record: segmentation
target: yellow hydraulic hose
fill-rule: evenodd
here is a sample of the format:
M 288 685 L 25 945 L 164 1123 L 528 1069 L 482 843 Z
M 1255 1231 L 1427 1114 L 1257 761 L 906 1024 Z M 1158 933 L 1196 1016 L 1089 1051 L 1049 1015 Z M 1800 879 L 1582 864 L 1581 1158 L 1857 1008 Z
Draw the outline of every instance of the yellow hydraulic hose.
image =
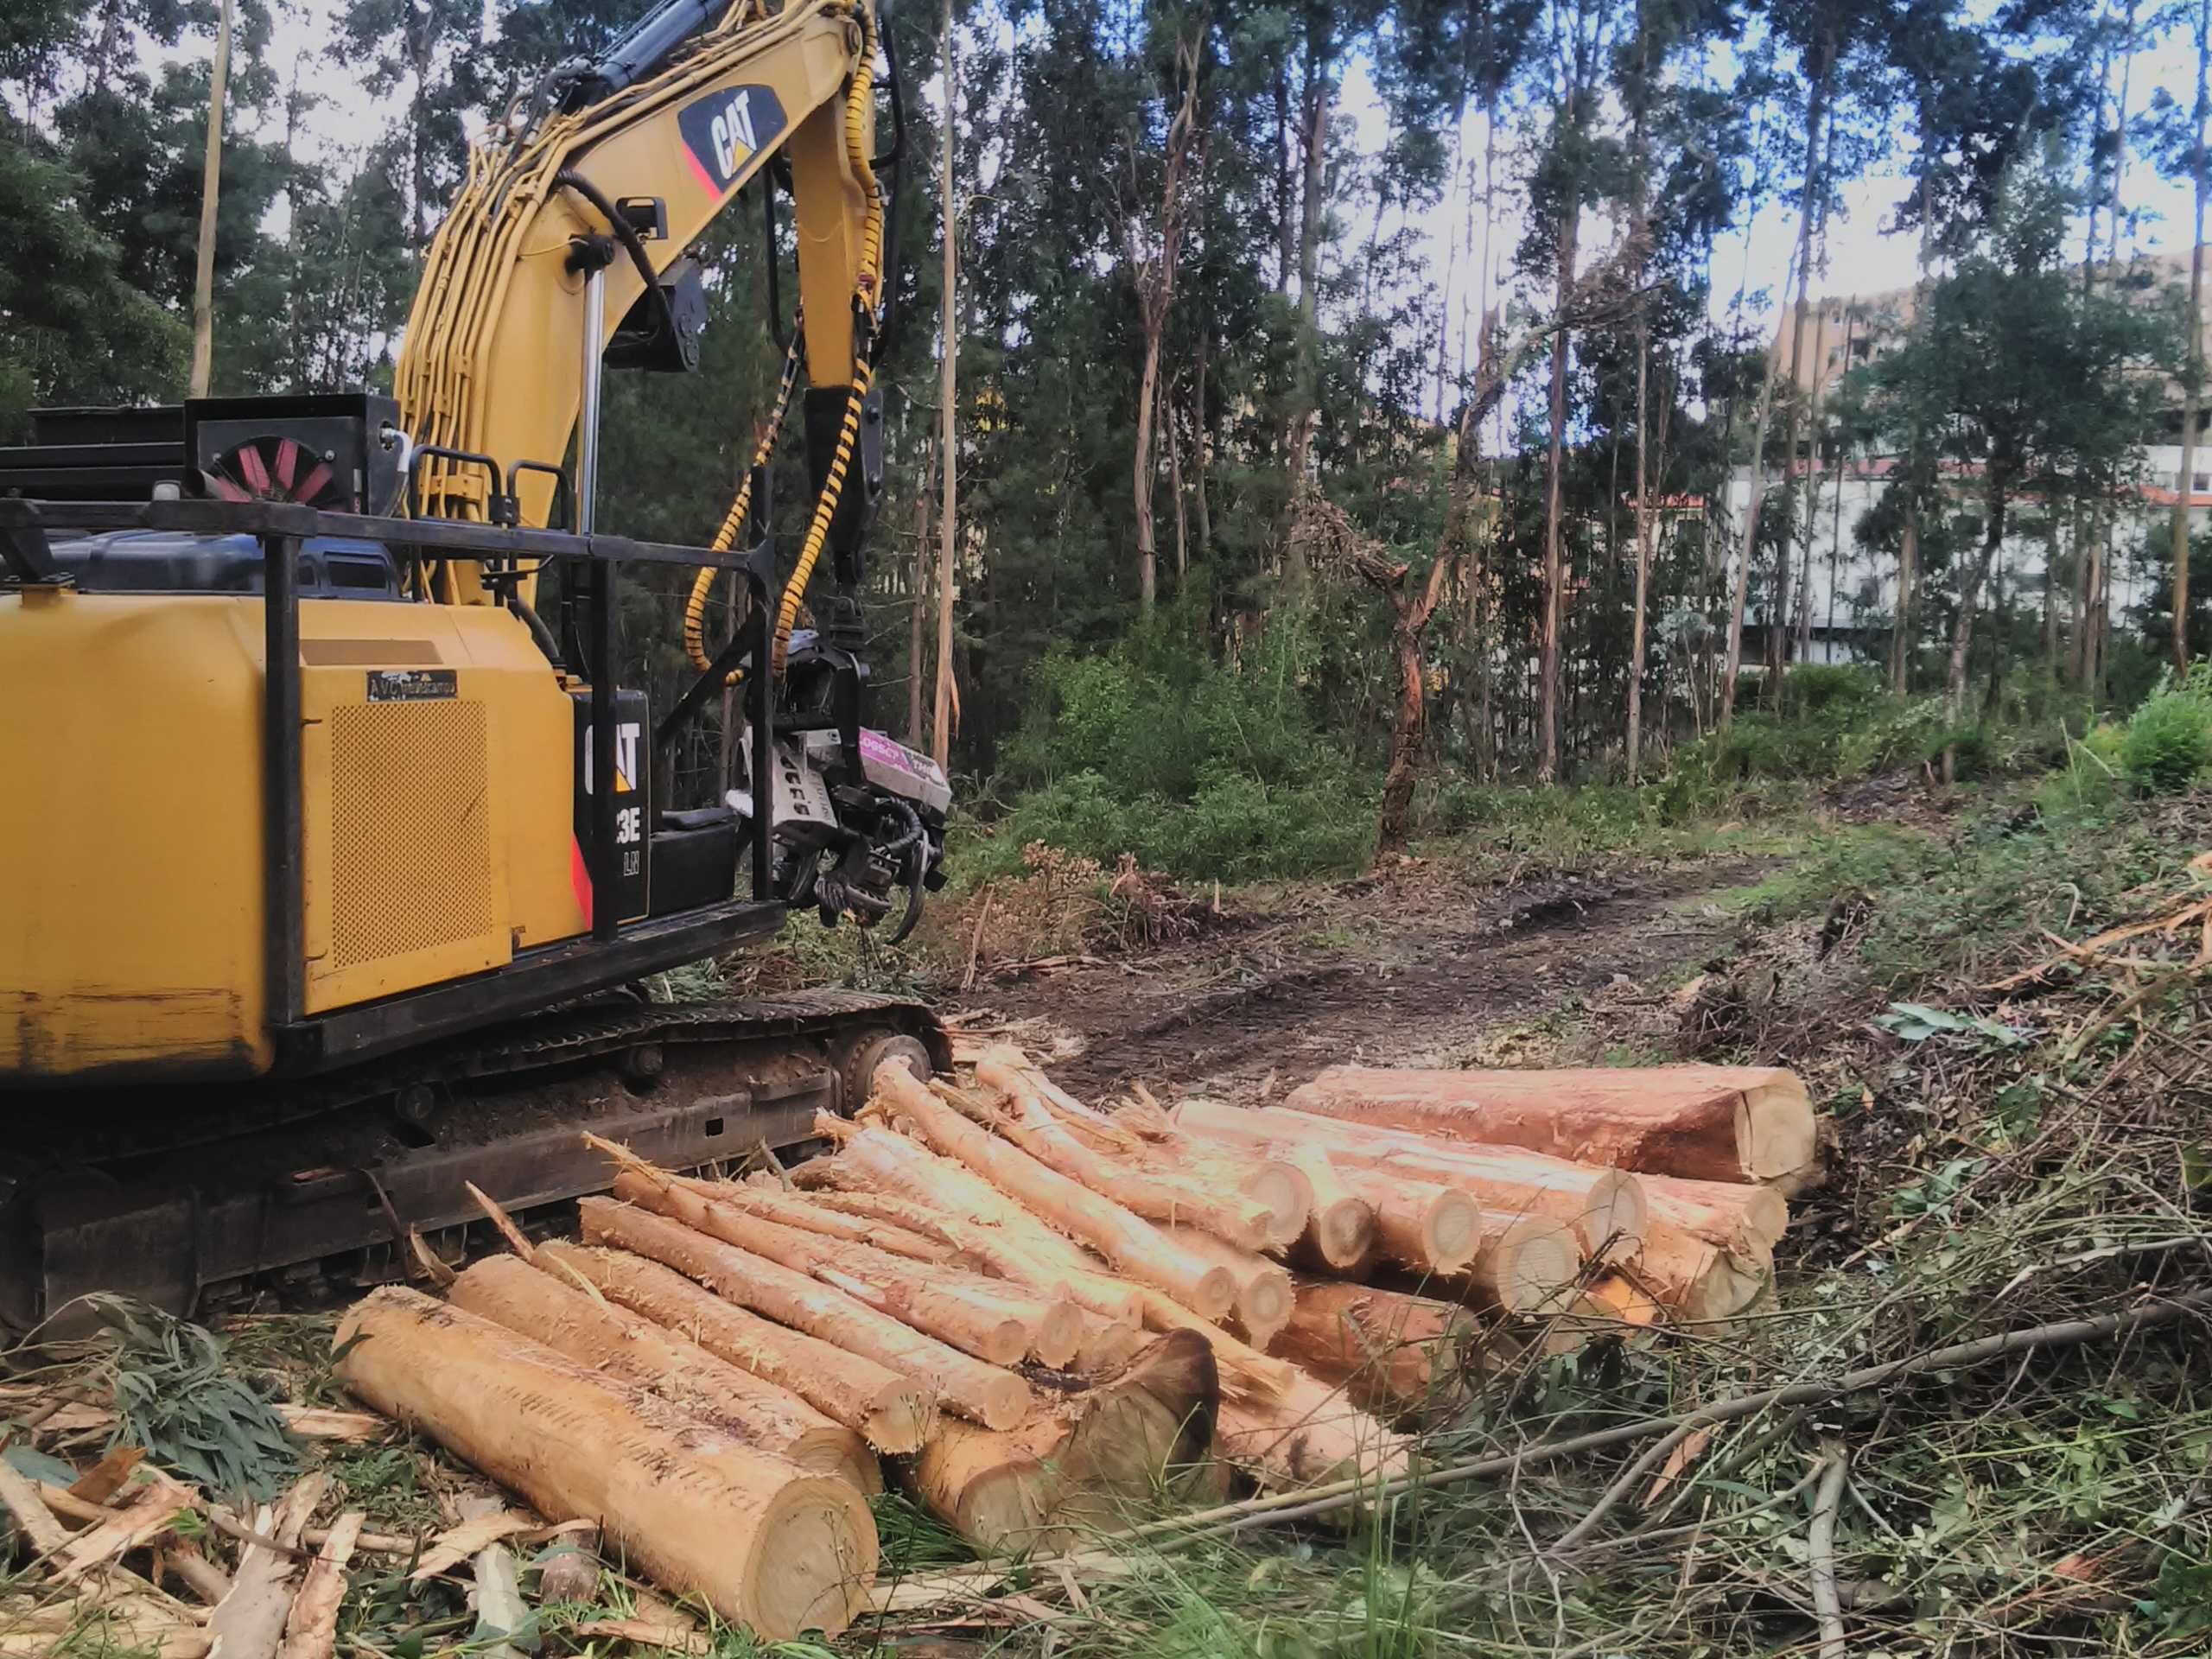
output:
M 798 377 L 804 336 L 804 315 L 796 320 L 774 403 L 754 454 L 725 518 L 710 543 L 711 550 L 721 554 L 734 546 L 748 515 L 753 478 L 770 461 L 791 402 Z M 683 643 L 693 667 L 703 674 L 713 667 L 704 645 L 705 612 L 717 571 L 712 567 L 703 567 L 696 573 L 683 615 Z M 741 671 L 731 671 L 728 683 L 735 685 L 742 677 Z

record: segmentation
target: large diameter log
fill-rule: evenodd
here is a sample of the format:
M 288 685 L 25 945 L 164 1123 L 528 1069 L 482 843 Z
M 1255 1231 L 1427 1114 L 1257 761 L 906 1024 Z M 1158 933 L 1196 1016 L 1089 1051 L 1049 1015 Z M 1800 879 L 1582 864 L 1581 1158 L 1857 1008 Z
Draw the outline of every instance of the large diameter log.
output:
M 1269 1243 L 1274 1215 L 1268 1206 L 1230 1189 L 1218 1189 L 1181 1173 L 1141 1167 L 1122 1160 L 1081 1141 L 1052 1113 L 1028 1077 L 1000 1061 L 986 1058 L 976 1065 L 976 1080 L 998 1106 L 988 1124 L 1049 1167 L 1149 1221 L 1192 1226 L 1247 1249 L 1256 1250 Z M 958 1109 L 964 1096 L 939 1086 L 936 1091 Z
M 845 1478 L 866 1496 L 881 1491 L 880 1465 L 857 1432 L 830 1419 L 797 1395 L 723 1361 L 693 1342 L 661 1328 L 642 1315 L 576 1288 L 572 1282 L 509 1255 L 486 1258 L 462 1272 L 447 1293 L 450 1303 L 550 1346 L 569 1358 L 648 1391 L 753 1447 L 784 1458 L 804 1470 Z
M 587 1197 L 578 1205 L 584 1237 L 660 1261 L 741 1306 L 928 1383 L 947 1408 L 990 1427 L 1010 1427 L 1021 1420 L 1031 1403 L 1028 1385 L 1014 1373 L 977 1360 L 825 1284 L 647 1211 L 612 1199 Z
M 1216 1444 L 1222 1456 L 1255 1477 L 1264 1487 L 1285 1491 L 1354 1478 L 1378 1482 L 1403 1475 L 1411 1469 L 1413 1443 L 1355 1405 L 1344 1394 L 1294 1368 L 1290 1385 L 1273 1399 L 1224 1396 Z
M 1351 1272 L 1367 1258 L 1375 1245 L 1376 1217 L 1374 1207 L 1351 1189 L 1321 1147 L 1298 1142 L 1282 1148 L 1282 1156 L 1306 1179 L 1312 1196 L 1308 1220 L 1297 1245 L 1306 1265 L 1339 1272 Z
M 1332 1066 L 1287 1097 L 1287 1107 L 1319 1116 L 1409 1130 L 1467 1143 L 1518 1147 L 1589 1164 L 1717 1181 L 1758 1181 L 1794 1177 L 1815 1160 L 1815 1125 L 1808 1094 L 1796 1074 L 1783 1069 L 1687 1065 L 1657 1067 L 1457 1071 Z
M 790 1227 L 701 1196 L 696 1191 L 640 1170 L 625 1169 L 613 1185 L 616 1199 L 646 1209 L 798 1273 L 824 1280 L 910 1326 L 989 1363 L 1007 1367 L 1020 1362 L 1029 1347 L 1030 1330 L 996 1294 L 979 1298 L 948 1281 L 946 1272 Z
M 1646 1177 L 1643 1179 L 1650 1220 L 1665 1222 L 1723 1248 L 1754 1255 L 1777 1244 L 1788 1228 L 1788 1205 L 1781 1192 L 1772 1186 L 1662 1177 Z
M 948 1419 L 939 1421 L 912 1468 L 913 1486 L 925 1505 L 981 1551 L 1037 1554 L 1063 1551 L 1082 1535 L 1121 1529 L 1156 1505 L 1173 1472 L 1204 1458 L 1211 1441 L 1220 1396 L 1211 1350 L 1197 1334 L 1180 1332 L 1153 1342 L 1116 1376 L 1078 1394 L 1040 1403 L 1027 1422 L 999 1433 Z
M 893 1455 L 918 1450 L 931 1409 L 931 1391 L 912 1377 L 738 1307 L 667 1266 L 633 1254 L 556 1241 L 538 1246 L 538 1257 L 547 1270 L 591 1286 L 608 1300 L 684 1338 L 724 1362 L 795 1394 L 832 1420 L 858 1432 L 874 1450 Z
M 1632 1253 L 1645 1224 L 1646 1202 L 1639 1178 L 1613 1169 L 1599 1169 L 1521 1148 L 1465 1146 L 1394 1128 L 1349 1122 L 1279 1108 L 1249 1110 L 1191 1099 L 1179 1107 L 1177 1121 L 1186 1131 L 1247 1146 L 1305 1141 L 1323 1147 L 1340 1166 L 1388 1172 L 1462 1188 L 1493 1214 L 1544 1214 L 1573 1227 L 1592 1254 L 1609 1249 L 1616 1258 Z
M 902 1063 L 893 1061 L 878 1068 L 870 1111 L 881 1108 L 912 1123 L 925 1142 L 977 1173 L 1040 1217 L 1096 1249 L 1124 1274 L 1173 1296 L 1204 1319 L 1217 1319 L 1229 1312 L 1235 1300 L 1235 1281 L 1225 1270 L 1199 1258 L 1118 1204 L 1087 1189 L 970 1122 L 932 1094 Z
M 1586 1255 L 1573 1230 L 1545 1216 L 1488 1217 L 1484 1245 L 1468 1268 L 1467 1278 L 1484 1300 L 1510 1314 L 1523 1315 L 1556 1309 L 1561 1298 L 1580 1281 Z
M 1199 1228 L 1170 1224 L 1166 1230 L 1178 1242 L 1228 1270 L 1237 1283 L 1234 1321 L 1243 1339 L 1264 1351 L 1273 1336 L 1291 1318 L 1293 1297 L 1291 1276 L 1282 1266 L 1253 1251 L 1241 1249 Z
M 1723 1331 L 1764 1295 L 1772 1282 L 1771 1249 L 1738 1253 L 1662 1222 L 1649 1228 L 1637 1256 L 1623 1269 L 1624 1275 L 1648 1293 L 1678 1321 Z
M 1350 1179 L 1353 1190 L 1368 1204 L 1375 1217 L 1374 1253 L 1411 1271 L 1450 1274 L 1459 1271 L 1478 1257 L 1484 1240 L 1482 1211 L 1471 1195 L 1454 1186 L 1413 1178 L 1383 1168 L 1354 1167 Z
M 1294 1313 L 1269 1349 L 1329 1386 L 1344 1388 L 1355 1405 L 1392 1421 L 1417 1417 L 1464 1395 L 1463 1376 L 1481 1343 L 1475 1317 L 1460 1304 L 1421 1295 L 1337 1281 L 1303 1279 L 1296 1281 Z
M 334 1351 L 336 1374 L 351 1391 L 387 1414 L 416 1427 L 554 1521 L 591 1518 L 655 1581 L 675 1592 L 696 1594 L 721 1614 L 771 1640 L 788 1640 L 811 1628 L 834 1634 L 844 1629 L 868 1595 L 877 1564 L 877 1535 L 866 1502 L 850 1484 L 745 1446 L 642 1390 L 596 1373 L 503 1327 L 410 1290 L 390 1287 L 373 1292 L 340 1319 Z

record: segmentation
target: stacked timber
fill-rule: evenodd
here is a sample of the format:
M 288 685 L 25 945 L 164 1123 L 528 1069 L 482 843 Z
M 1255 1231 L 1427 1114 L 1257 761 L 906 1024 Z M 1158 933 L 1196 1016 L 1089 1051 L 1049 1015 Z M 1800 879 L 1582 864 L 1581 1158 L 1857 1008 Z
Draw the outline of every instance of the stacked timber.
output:
M 580 1202 L 581 1242 L 531 1243 L 480 1193 L 515 1254 L 469 1267 L 442 1304 L 405 1291 L 376 1292 L 341 1326 L 338 1372 L 354 1391 L 508 1484 L 552 1518 L 596 1517 L 650 1575 L 771 1637 L 842 1628 L 867 1592 L 876 1544 L 866 1497 L 893 1479 L 982 1552 L 1040 1555 L 1111 1531 L 1236 1472 L 1272 1489 L 1399 1477 L 1413 1468 L 1414 1431 L 1462 1411 L 1494 1375 L 1595 1338 L 1649 1342 L 1668 1327 L 1726 1324 L 1765 1291 L 1791 1190 L 1815 1160 L 1810 1103 L 1788 1073 L 1713 1067 L 1505 1073 L 1332 1069 L 1271 1109 L 1185 1098 L 1170 1112 L 1147 1093 L 1113 1110 L 1074 1097 L 1016 1049 L 988 1046 L 957 1077 L 926 1079 L 887 1063 L 855 1118 L 818 1117 L 825 1152 L 774 1179 L 728 1180 L 664 1169 L 605 1141 L 612 1194 Z

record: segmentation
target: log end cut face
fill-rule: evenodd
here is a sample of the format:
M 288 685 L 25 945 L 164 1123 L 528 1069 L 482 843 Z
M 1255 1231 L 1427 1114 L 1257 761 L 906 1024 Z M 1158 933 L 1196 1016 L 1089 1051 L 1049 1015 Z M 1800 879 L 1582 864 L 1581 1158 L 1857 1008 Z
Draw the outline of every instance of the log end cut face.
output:
M 749 1565 L 749 1600 L 757 1632 L 769 1640 L 788 1640 L 809 1630 L 842 1631 L 862 1607 L 874 1580 L 878 1550 L 876 1529 L 866 1502 L 849 1481 L 829 1476 L 810 1476 L 787 1483 L 771 1497 L 759 1529 L 760 1543 Z

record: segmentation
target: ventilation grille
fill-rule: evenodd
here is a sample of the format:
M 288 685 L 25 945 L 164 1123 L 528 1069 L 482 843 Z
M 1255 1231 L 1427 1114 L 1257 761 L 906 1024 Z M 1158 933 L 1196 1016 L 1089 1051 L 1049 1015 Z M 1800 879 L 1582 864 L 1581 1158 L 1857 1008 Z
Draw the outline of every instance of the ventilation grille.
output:
M 485 709 L 479 702 L 448 701 L 340 706 L 332 713 L 332 965 L 350 967 L 481 936 L 493 925 L 487 817 L 487 740 Z

